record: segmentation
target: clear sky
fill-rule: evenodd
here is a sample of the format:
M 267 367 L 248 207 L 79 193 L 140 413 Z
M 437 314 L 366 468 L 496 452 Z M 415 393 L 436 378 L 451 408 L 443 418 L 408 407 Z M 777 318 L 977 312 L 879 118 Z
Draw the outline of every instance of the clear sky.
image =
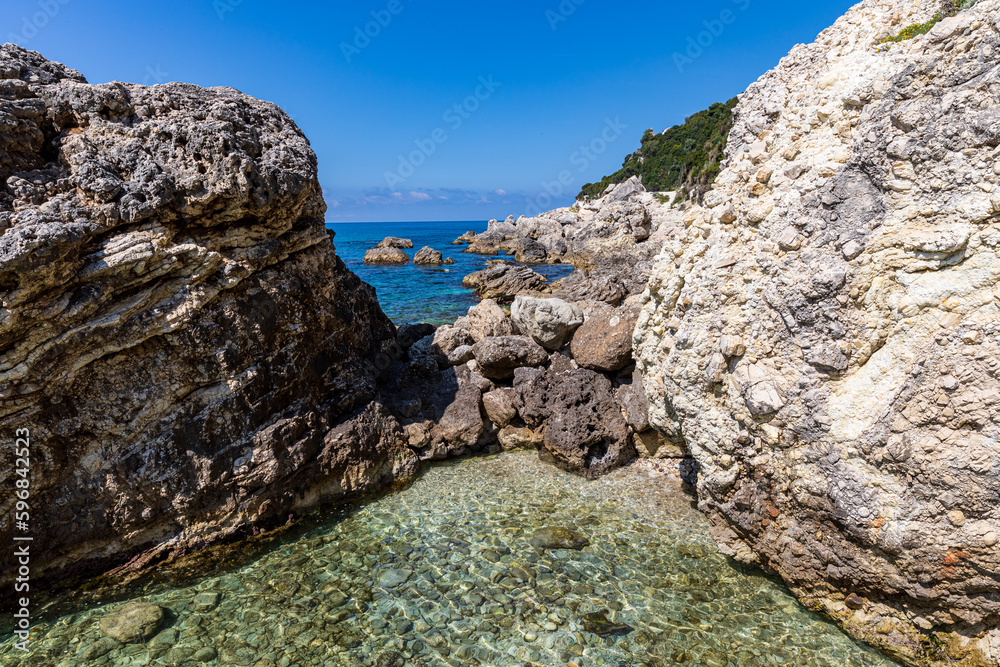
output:
M 661 131 L 711 104 L 739 94 L 799 42 L 810 42 L 853 4 L 847 0 L 704 0 L 700 2 L 637 0 L 508 0 L 502 3 L 413 0 L 356 0 L 349 2 L 234 0 L 5 0 L 0 6 L 2 37 L 80 70 L 92 84 L 115 80 L 151 84 L 172 81 L 229 86 L 281 105 L 305 131 L 319 157 L 320 177 L 330 208 L 327 221 L 483 220 L 570 204 L 582 185 L 617 170 L 648 127 Z

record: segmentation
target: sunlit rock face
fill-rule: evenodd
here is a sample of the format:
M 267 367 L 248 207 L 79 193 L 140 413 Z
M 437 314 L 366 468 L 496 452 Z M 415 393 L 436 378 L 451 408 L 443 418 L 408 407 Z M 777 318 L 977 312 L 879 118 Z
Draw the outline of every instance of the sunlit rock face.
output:
M 704 206 L 688 211 L 685 234 L 665 247 L 653 272 L 634 340 L 656 428 L 683 436 L 700 464 L 699 497 L 720 546 L 741 560 L 757 561 L 779 572 L 804 601 L 822 607 L 855 635 L 915 664 L 996 665 L 1000 659 L 1000 554 L 1000 453 L 998 419 L 1000 404 L 1000 165 L 1000 1 L 986 0 L 939 23 L 925 36 L 881 49 L 874 42 L 935 14 L 938 2 L 866 1 L 857 5 L 812 44 L 799 46 L 741 96 L 723 170 Z
M 31 564 L 35 578 L 53 580 L 61 573 L 102 571 L 142 554 L 134 566 L 254 527 L 277 523 L 322 499 L 362 491 L 408 475 L 416 464 L 399 427 L 372 399 L 378 355 L 395 330 L 379 308 L 374 293 L 343 266 L 327 234 L 315 155 L 300 130 L 279 108 L 229 89 L 173 84 L 150 87 L 117 83 L 90 86 L 79 73 L 12 45 L 0 48 L 0 326 L 0 429 L 6 458 L 17 428 L 31 431 L 31 534 L 38 545 Z M 0 541 L 11 541 L 14 497 L 4 494 L 0 503 Z M 9 549 L 0 559 L 4 579 L 12 573 Z M 3 488 L 13 488 L 11 465 L 1 472 Z

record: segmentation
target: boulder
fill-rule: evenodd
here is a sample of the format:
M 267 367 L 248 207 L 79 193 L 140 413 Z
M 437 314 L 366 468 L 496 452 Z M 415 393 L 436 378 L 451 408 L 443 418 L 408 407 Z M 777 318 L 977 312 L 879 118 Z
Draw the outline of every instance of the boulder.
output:
M 483 404 L 487 415 L 492 422 L 500 427 L 504 427 L 517 417 L 517 411 L 515 406 L 516 394 L 515 390 L 508 388 L 499 388 L 488 393 L 483 396 Z
M 550 290 L 552 296 L 573 302 L 587 300 L 601 301 L 613 306 L 619 306 L 629 294 L 629 290 L 624 283 L 622 276 L 617 272 L 602 270 L 582 270 L 578 269 L 568 276 L 557 281 L 551 285 Z
M 439 265 L 443 264 L 443 257 L 442 253 L 428 246 L 426 246 L 418 251 L 414 257 L 413 262 L 417 265 Z
M 583 535 L 571 529 L 559 527 L 550 527 L 536 530 L 528 538 L 531 545 L 538 549 L 581 549 L 590 545 L 589 540 Z
M 551 350 L 558 350 L 579 326 L 584 323 L 584 312 L 573 304 L 555 298 L 543 299 L 519 296 L 514 301 L 511 307 L 511 316 L 518 329 L 544 347 Z
M 504 336 L 500 337 L 485 338 L 473 345 L 473 352 L 481 373 L 488 378 L 500 380 L 513 378 L 515 369 L 523 367 L 538 367 L 544 365 L 548 360 L 548 356 L 544 349 L 529 338 L 522 336 Z
M 375 248 L 379 248 L 411 249 L 414 247 L 412 240 L 395 237 L 385 237 Z
M 505 451 L 530 450 L 536 450 L 540 445 L 540 438 L 532 430 L 525 427 L 518 427 L 508 424 L 501 429 L 497 436 L 499 442 Z
M 397 328 L 396 339 L 400 346 L 404 351 L 409 350 L 412 345 L 418 341 L 428 336 L 433 336 L 438 328 L 435 325 L 427 323 L 418 323 L 414 324 L 405 324 Z
M 498 260 L 490 264 L 489 268 L 466 276 L 463 280 L 462 285 L 473 290 L 483 299 L 492 299 L 501 302 L 511 302 L 517 295 L 536 291 L 542 289 L 548 282 L 546 278 L 527 267 L 512 264 L 503 260 Z
M 531 238 L 521 237 L 510 242 L 506 247 L 509 254 L 514 255 L 516 261 L 524 263 L 544 263 L 547 259 L 547 252 L 545 247 L 537 241 Z
M 470 384 L 458 390 L 453 402 L 446 408 L 439 421 L 432 431 L 432 444 L 441 443 L 447 446 L 452 454 L 456 453 L 463 448 L 475 449 L 485 431 L 485 426 L 480 409 L 482 394 L 479 388 Z
M 612 309 L 608 308 L 601 308 L 594 311 L 588 316 L 587 320 L 576 332 L 571 343 L 571 350 L 575 360 L 579 366 L 593 370 L 612 372 L 618 371 L 633 363 L 632 348 L 632 337 L 638 317 L 638 310 L 633 308 Z
M 539 455 L 564 469 L 591 478 L 597 477 L 623 465 L 636 456 L 626 423 L 614 398 L 611 382 L 604 376 L 586 369 L 578 369 L 559 373 L 549 371 L 522 378 L 515 385 L 523 404 L 520 414 L 528 426 L 542 431 L 542 449 Z
M 462 343 L 466 344 L 472 344 L 488 337 L 513 336 L 521 333 L 515 326 L 509 315 L 492 299 L 486 299 L 469 309 L 466 316 L 457 320 L 454 327 L 468 332 L 472 339 L 472 343 Z
M 466 245 L 472 243 L 475 239 L 477 235 L 475 231 L 468 231 L 461 235 L 452 242 L 452 245 Z
M 403 442 L 346 440 L 336 467 L 325 467 L 318 457 L 329 434 L 374 399 L 378 372 L 390 363 L 395 331 L 373 292 L 338 259 L 324 222 L 325 206 L 314 153 L 302 132 L 282 109 L 229 88 L 170 83 L 150 87 L 126 83 L 90 85 L 81 74 L 12 44 L 0 46 L 3 131 L 0 153 L 0 339 L 0 434 L 29 426 L 46 467 L 32 485 L 32 503 L 45 508 L 45 520 L 32 524 L 34 542 L 46 546 L 32 553 L 32 578 L 39 583 L 115 571 L 120 582 L 169 553 L 189 553 L 207 544 L 280 523 L 318 503 L 375 489 L 414 474 L 416 459 Z M 11 586 L 16 567 L 12 549 L 0 551 L 0 588 Z M 10 544 L 13 523 L 0 518 L 0 542 Z
M 365 253 L 364 260 L 364 264 L 373 265 L 404 265 L 410 262 L 409 256 L 402 250 L 392 247 L 377 247 L 369 250 Z

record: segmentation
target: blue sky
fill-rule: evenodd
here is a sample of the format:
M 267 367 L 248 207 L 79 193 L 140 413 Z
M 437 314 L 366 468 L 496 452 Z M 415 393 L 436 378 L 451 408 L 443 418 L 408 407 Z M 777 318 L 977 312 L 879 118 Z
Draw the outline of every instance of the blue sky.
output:
M 305 131 L 319 157 L 320 177 L 330 208 L 327 221 L 481 220 L 570 204 L 581 186 L 617 169 L 648 127 L 661 131 L 717 101 L 736 96 L 798 43 L 811 41 L 853 3 L 846 0 L 710 0 L 699 2 L 580 0 L 469 2 L 410 0 L 356 0 L 352 2 L 266 2 L 262 0 L 147 0 L 5 0 L 0 8 L 3 37 L 78 69 L 94 84 L 115 80 L 152 84 L 180 80 L 205 86 L 226 85 L 281 105 Z

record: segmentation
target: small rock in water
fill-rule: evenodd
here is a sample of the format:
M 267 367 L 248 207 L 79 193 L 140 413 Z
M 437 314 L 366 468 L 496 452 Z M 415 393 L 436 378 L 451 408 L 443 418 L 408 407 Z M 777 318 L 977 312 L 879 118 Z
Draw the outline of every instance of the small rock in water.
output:
M 582 619 L 584 630 L 602 636 L 627 633 L 632 631 L 632 627 L 626 624 L 612 622 L 607 617 L 607 611 L 604 611 L 585 614 Z
M 531 534 L 529 538 L 530 543 L 537 548 L 542 549 L 581 549 L 590 545 L 589 541 L 582 535 L 569 529 L 563 528 L 544 528 L 538 530 Z
M 132 602 L 103 617 L 98 625 L 101 634 L 123 643 L 131 643 L 145 641 L 154 635 L 164 620 L 164 610 L 157 605 L 137 602 Z
M 195 661 L 202 662 L 209 662 L 215 659 L 218 654 L 216 649 L 212 647 L 206 647 L 199 650 L 192 656 Z
M 403 667 L 405 663 L 405 660 L 402 655 L 395 651 L 387 651 L 378 655 L 375 662 L 376 667 Z
M 199 593 L 195 596 L 192 602 L 192 608 L 197 612 L 206 612 L 212 610 L 218 605 L 220 597 L 218 593 L 209 591 Z
M 83 660 L 88 661 L 95 660 L 122 646 L 122 644 L 114 639 L 108 637 L 104 637 L 91 644 L 88 645 L 81 651 L 80 656 Z
M 383 573 L 379 578 L 379 585 L 385 588 L 392 588 L 407 582 L 412 575 L 411 571 L 403 569 L 391 569 Z

